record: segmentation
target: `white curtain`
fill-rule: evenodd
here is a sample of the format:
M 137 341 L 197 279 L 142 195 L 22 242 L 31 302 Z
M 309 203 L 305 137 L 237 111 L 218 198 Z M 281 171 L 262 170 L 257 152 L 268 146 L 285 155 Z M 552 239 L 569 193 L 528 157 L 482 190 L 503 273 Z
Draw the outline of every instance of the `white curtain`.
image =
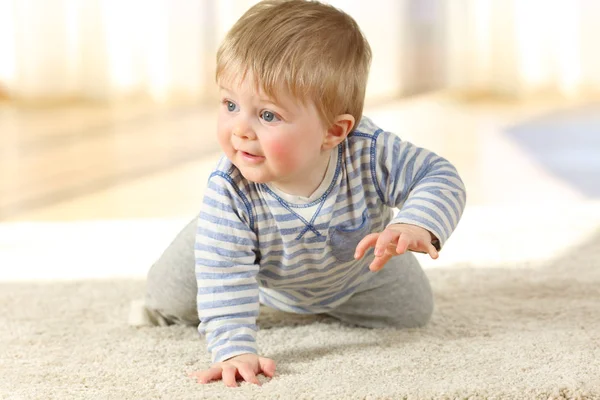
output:
M 211 96 L 214 92 L 214 58 L 218 44 L 231 26 L 256 0 L 0 0 L 0 85 L 13 97 L 23 99 L 50 99 L 75 98 L 109 100 L 141 95 L 160 101 L 179 96 L 196 99 Z M 370 41 L 374 51 L 374 59 L 368 91 L 370 97 L 391 96 L 401 91 L 401 55 L 398 51 L 402 38 L 401 21 L 407 0 L 373 0 L 368 3 L 360 0 L 339 0 L 330 3 L 347 11 L 357 19 Z
M 20 98 L 60 98 L 71 97 L 101 99 L 110 99 L 125 95 L 144 94 L 156 99 L 175 94 L 197 96 L 201 90 L 208 62 L 205 56 L 207 44 L 205 27 L 214 22 L 207 20 L 203 1 L 169 0 L 0 0 L 0 80 L 12 96 Z
M 446 0 L 447 49 L 446 54 L 446 78 L 449 87 L 463 91 L 492 93 L 513 96 L 525 96 L 544 93 L 554 93 L 566 96 L 576 96 L 600 92 L 600 0 Z
M 598 43 L 600 36 L 600 0 L 369 0 L 329 0 L 331 4 L 346 11 L 358 21 L 373 48 L 373 60 L 367 93 L 368 98 L 387 98 L 443 85 L 460 91 L 520 95 L 555 92 L 566 96 L 600 92 L 600 54 Z M 194 99 L 214 96 L 214 57 L 218 44 L 231 26 L 255 0 L 0 0 L 0 90 L 20 99 L 40 99 L 75 98 L 109 100 L 141 95 L 160 101 L 179 96 Z

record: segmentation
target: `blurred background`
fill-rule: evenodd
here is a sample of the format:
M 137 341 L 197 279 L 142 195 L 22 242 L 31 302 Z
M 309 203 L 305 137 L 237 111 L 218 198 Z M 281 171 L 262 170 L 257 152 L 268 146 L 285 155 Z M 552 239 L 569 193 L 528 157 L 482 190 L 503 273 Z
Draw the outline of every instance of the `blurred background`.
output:
M 217 103 L 214 70 L 216 48 L 229 28 L 255 0 L 0 0 L 0 280 L 71 279 L 142 275 L 184 224 L 198 213 L 206 180 L 220 153 L 215 138 Z M 344 0 L 328 2 L 351 14 L 361 26 L 374 51 L 365 113 L 386 130 L 446 157 L 456 165 L 468 186 L 468 210 L 437 266 L 463 261 L 506 262 L 506 242 L 499 244 L 493 238 L 509 236 L 513 257 L 535 260 L 548 256 L 548 248 L 566 248 L 584 239 L 600 222 L 600 55 L 600 2 L 593 0 Z M 547 235 L 543 246 L 533 245 L 540 236 L 540 222 L 575 209 L 584 217 L 568 219 L 570 235 Z

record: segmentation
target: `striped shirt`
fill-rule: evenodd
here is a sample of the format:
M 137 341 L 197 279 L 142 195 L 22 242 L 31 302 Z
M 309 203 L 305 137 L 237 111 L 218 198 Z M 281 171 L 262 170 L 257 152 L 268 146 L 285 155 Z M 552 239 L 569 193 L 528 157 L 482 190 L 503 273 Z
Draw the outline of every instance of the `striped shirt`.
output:
M 280 310 L 297 313 L 321 313 L 330 311 L 347 300 L 371 274 L 368 267 L 373 258 L 373 252 L 357 261 L 353 257 L 357 243 L 370 233 L 383 231 L 388 224 L 407 223 L 426 228 L 437 237 L 441 248 L 456 226 L 462 214 L 466 199 L 465 188 L 455 168 L 446 160 L 427 150 L 401 140 L 393 134 L 381 130 L 367 118 L 363 119 L 353 133 L 332 152 L 325 178 L 311 198 L 290 196 L 267 184 L 248 182 L 228 159 L 223 156 L 209 179 L 199 219 L 195 247 L 198 313 L 201 321 L 199 331 L 205 335 L 214 363 L 245 353 L 257 353 L 256 337 L 259 302 Z

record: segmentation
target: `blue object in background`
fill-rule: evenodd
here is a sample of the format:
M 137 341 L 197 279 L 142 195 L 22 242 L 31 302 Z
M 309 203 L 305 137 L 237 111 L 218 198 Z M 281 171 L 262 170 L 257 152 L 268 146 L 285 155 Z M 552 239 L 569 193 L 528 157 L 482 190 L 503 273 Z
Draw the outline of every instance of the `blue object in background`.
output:
M 600 198 L 600 104 L 594 104 L 547 115 L 509 128 L 505 131 L 507 136 L 526 151 L 549 172 L 568 183 L 587 197 L 592 198 Z

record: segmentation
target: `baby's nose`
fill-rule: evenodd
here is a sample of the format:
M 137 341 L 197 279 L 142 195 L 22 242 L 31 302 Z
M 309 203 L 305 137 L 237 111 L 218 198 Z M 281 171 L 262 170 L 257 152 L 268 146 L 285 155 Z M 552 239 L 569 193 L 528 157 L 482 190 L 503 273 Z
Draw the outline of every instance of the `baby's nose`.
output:
M 232 131 L 233 135 L 243 138 L 254 138 L 255 136 L 254 132 L 253 131 L 249 125 L 244 123 L 241 123 L 236 125 Z

